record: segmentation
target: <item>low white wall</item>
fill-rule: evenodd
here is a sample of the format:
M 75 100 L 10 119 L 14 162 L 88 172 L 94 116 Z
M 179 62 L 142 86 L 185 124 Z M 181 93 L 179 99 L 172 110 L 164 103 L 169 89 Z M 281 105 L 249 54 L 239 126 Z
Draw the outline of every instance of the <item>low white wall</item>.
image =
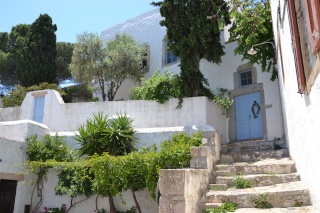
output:
M 171 139 L 173 135 L 183 132 L 191 136 L 198 131 L 204 132 L 217 131 L 212 126 L 204 125 L 194 125 L 192 126 L 184 126 L 172 127 L 150 128 L 146 128 L 136 129 L 135 128 L 136 132 L 134 136 L 137 140 L 136 141 L 135 148 L 138 149 L 144 147 L 149 147 L 155 144 L 160 149 L 160 145 L 163 141 Z M 78 134 L 77 130 L 73 132 L 50 132 L 49 134 L 52 136 L 58 135 L 64 137 L 66 142 L 68 146 L 74 149 L 78 149 L 79 146 L 75 138 Z
M 45 95 L 43 123 L 53 132 L 68 132 L 77 131 L 78 127 L 86 122 L 87 118 L 93 118 L 93 114 L 101 112 L 105 115 L 113 116 L 119 113 L 127 113 L 133 120 L 133 124 L 134 128 L 147 128 L 204 125 L 217 126 L 217 130 L 222 137 L 225 138 L 226 132 L 225 117 L 221 108 L 215 103 L 204 97 L 183 98 L 182 108 L 177 108 L 179 99 L 171 99 L 164 104 L 160 104 L 154 101 L 145 101 L 143 100 L 129 101 L 95 102 L 75 103 L 64 103 L 59 93 L 54 90 L 43 90 L 39 91 L 29 92 L 22 104 L 19 116 L 12 116 L 12 108 L 5 108 L 0 111 L 0 116 L 7 119 L 4 121 L 9 121 L 16 120 L 17 117 L 21 120 L 26 119 L 32 120 L 33 116 L 34 101 L 35 97 Z
M 13 140 L 21 142 L 25 142 L 26 139 L 32 135 L 37 135 L 41 136 L 49 133 L 49 131 L 48 127 L 43 124 L 38 123 L 30 120 L 18 120 L 16 121 L 0 122 L 0 138 L 4 138 L 9 140 Z
M 18 107 L 14 107 L 0 108 L 0 122 L 9 121 L 20 120 L 20 111 L 21 107 L 20 106 Z

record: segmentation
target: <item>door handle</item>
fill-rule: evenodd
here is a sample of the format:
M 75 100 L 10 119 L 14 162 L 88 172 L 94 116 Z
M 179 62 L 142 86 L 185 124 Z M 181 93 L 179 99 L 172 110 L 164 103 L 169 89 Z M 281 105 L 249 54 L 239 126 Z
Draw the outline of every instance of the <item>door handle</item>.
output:
M 251 121 L 251 115 L 249 115 L 249 121 Z

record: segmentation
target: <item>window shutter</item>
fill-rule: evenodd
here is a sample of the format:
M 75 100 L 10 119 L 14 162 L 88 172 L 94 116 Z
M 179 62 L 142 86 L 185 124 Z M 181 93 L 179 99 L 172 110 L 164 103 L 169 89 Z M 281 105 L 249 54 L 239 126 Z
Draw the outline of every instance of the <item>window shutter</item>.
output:
M 320 1 L 318 0 L 304 0 L 307 20 L 308 30 L 309 37 L 312 53 L 314 55 L 317 53 L 320 48 Z
M 300 44 L 298 28 L 297 23 L 296 13 L 295 9 L 294 0 L 288 0 L 288 8 L 290 19 L 290 25 L 292 37 L 293 53 L 294 53 L 296 69 L 299 93 L 304 93 L 306 86 L 305 76 L 303 67 L 303 63 Z

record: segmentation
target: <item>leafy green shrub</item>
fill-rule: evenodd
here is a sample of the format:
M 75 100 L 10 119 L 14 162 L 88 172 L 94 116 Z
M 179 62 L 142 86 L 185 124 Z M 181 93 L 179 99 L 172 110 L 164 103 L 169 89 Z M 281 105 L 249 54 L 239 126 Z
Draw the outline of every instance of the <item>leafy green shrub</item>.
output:
M 87 102 L 91 101 L 91 102 L 100 100 L 97 98 L 93 98 L 93 88 L 87 84 L 77 84 L 79 85 L 74 85 L 66 87 L 65 86 L 62 90 L 67 94 L 64 96 L 63 95 L 63 99 L 65 103 L 82 102 Z
M 235 212 L 237 208 L 237 204 L 227 201 L 228 202 L 223 202 L 221 206 L 221 207 L 207 209 L 206 208 L 205 213 L 220 213 Z
M 228 99 L 230 98 L 224 97 L 214 96 L 213 101 L 217 103 L 217 104 L 221 106 L 221 108 L 225 109 L 229 109 L 233 102 L 233 100 Z
M 252 201 L 255 205 L 255 208 L 260 208 L 264 209 L 271 208 L 273 207 L 271 203 L 269 201 L 268 195 L 266 194 L 259 194 L 259 195 L 252 199 Z
M 233 102 L 233 100 L 229 99 L 228 95 L 226 94 L 230 91 L 228 89 L 217 87 L 217 95 L 216 95 L 213 97 L 213 101 L 217 103 L 219 105 L 224 109 L 226 110 L 229 109 Z
M 75 197 L 82 196 L 89 197 L 93 195 L 92 184 L 93 175 L 88 172 L 89 171 L 88 167 L 67 167 L 69 168 L 64 168 L 58 175 L 58 182 L 55 188 L 55 194 L 61 196 L 67 195 L 68 196 L 72 198 L 77 198 Z
M 44 136 L 43 141 L 39 141 L 36 135 L 29 137 L 27 140 L 28 147 L 26 152 L 28 157 L 29 162 L 30 161 L 39 161 L 44 162 L 49 160 L 60 161 L 68 161 L 73 158 L 72 157 L 71 153 L 70 155 L 69 149 L 63 137 L 46 135 Z
M 247 188 L 252 188 L 253 182 L 252 184 L 252 180 L 246 179 L 242 176 L 238 175 L 234 177 L 233 180 L 235 187 L 240 189 Z
M 8 107 L 21 106 L 22 103 L 27 93 L 31 91 L 43 90 L 48 89 L 52 89 L 56 90 L 63 96 L 66 94 L 58 85 L 54 84 L 50 84 L 46 82 L 44 82 L 38 85 L 34 85 L 29 87 L 17 86 L 17 88 L 11 92 L 9 94 L 2 97 L 3 107 Z
M 177 98 L 179 95 L 179 91 L 177 81 L 178 81 L 177 76 L 177 75 L 170 74 L 168 70 L 165 70 L 163 74 L 161 75 L 159 70 L 158 70 L 154 72 L 152 77 L 148 79 L 142 79 L 141 82 L 141 86 L 139 87 L 131 88 L 130 91 L 130 99 L 135 100 L 154 100 L 162 104 L 169 100 L 171 98 Z
M 190 153 L 190 147 L 193 146 L 198 146 L 202 145 L 202 135 L 200 131 L 196 133 L 191 137 L 184 133 L 179 133 L 174 135 L 171 140 L 167 140 L 161 143 L 160 147 L 161 147 L 160 155 L 161 157 L 161 168 L 170 169 L 182 168 L 189 167 L 191 158 Z

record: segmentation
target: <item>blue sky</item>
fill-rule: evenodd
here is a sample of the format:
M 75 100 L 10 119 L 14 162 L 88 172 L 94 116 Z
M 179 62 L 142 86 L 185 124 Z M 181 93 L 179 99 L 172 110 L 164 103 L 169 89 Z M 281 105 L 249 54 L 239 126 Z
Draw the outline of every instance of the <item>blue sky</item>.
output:
M 39 16 L 41 14 L 47 13 L 52 19 L 54 24 L 56 24 L 58 29 L 56 32 L 57 37 L 57 41 L 69 42 L 76 43 L 76 35 L 84 32 L 85 31 L 99 34 L 104 30 L 128 19 L 132 18 L 155 8 L 149 4 L 153 0 L 1 0 L 0 5 L 0 32 L 6 32 L 10 33 L 12 27 L 21 24 L 32 24 Z

